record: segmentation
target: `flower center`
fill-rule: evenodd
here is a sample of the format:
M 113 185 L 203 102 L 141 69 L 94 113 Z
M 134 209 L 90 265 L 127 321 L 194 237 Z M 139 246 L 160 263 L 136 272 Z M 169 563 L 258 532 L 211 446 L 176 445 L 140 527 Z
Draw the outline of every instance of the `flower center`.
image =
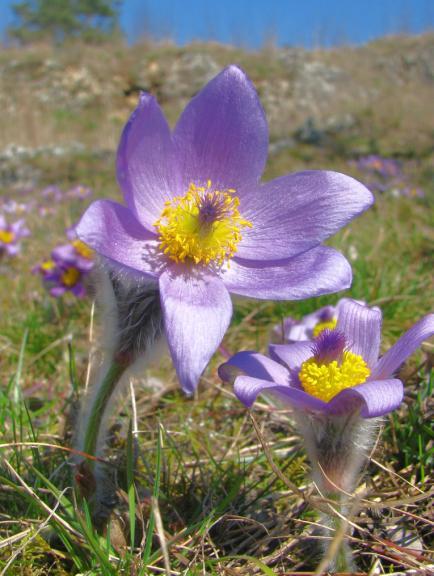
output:
M 166 202 L 160 217 L 154 224 L 159 234 L 160 247 L 166 255 L 176 262 L 192 261 L 197 264 L 201 263 L 205 264 L 214 263 L 221 265 L 227 260 L 231 259 L 237 250 L 237 246 L 242 238 L 241 232 L 242 228 L 252 226 L 251 222 L 243 219 L 238 210 L 239 199 L 234 195 L 235 191 L 231 189 L 220 191 L 211 189 L 211 180 L 206 187 L 200 187 L 191 183 L 185 195 L 176 197 Z
M 94 253 L 92 249 L 88 247 L 85 243 L 78 239 L 77 239 L 72 242 L 72 244 L 76 252 L 81 256 L 87 259 L 92 259 Z
M 61 281 L 65 286 L 70 287 L 76 285 L 81 275 L 80 271 L 77 268 L 73 267 L 69 267 L 62 273 L 61 277 Z
M 311 395 L 324 401 L 328 402 L 344 389 L 362 384 L 370 376 L 370 370 L 362 356 L 345 349 L 345 337 L 340 331 L 324 329 L 315 340 L 312 348 L 314 355 L 302 364 L 299 374 L 300 381 L 304 390 Z
M 335 396 L 344 389 L 362 384 L 370 376 L 370 371 L 366 363 L 362 357 L 349 351 L 343 351 L 343 357 L 341 365 L 335 360 L 327 364 L 321 364 L 317 362 L 315 358 L 310 358 L 302 364 L 299 377 L 304 390 L 308 393 L 328 403 Z
M 5 243 L 3 244 L 8 244 L 12 243 L 15 237 L 13 232 L 5 230 L 0 230 L 0 242 Z
M 330 320 L 318 322 L 313 329 L 313 335 L 315 338 L 322 332 L 327 329 L 332 330 L 336 327 L 337 323 L 337 319 L 330 319 Z

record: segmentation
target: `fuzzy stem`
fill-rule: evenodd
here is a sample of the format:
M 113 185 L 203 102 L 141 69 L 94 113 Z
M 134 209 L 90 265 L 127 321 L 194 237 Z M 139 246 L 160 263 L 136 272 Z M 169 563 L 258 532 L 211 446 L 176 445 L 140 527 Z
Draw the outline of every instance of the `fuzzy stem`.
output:
M 89 412 L 89 415 L 84 435 L 84 440 L 83 451 L 88 454 L 95 455 L 97 444 L 100 434 L 101 426 L 107 407 L 119 381 L 128 366 L 124 363 L 118 362 L 114 360 L 110 366 L 99 388 Z

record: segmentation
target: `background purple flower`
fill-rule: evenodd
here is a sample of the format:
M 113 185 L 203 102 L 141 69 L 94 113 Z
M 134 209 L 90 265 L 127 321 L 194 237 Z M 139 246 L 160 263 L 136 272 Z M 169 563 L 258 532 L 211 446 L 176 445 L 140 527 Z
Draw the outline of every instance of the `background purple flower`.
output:
M 350 177 L 334 172 L 310 171 L 284 176 L 267 183 L 259 183 L 267 158 L 268 132 L 265 115 L 251 82 L 239 68 L 230 66 L 213 79 L 187 106 L 172 133 L 155 99 L 144 93 L 123 132 L 117 155 L 117 176 L 124 195 L 126 207 L 106 199 L 92 203 L 76 229 L 80 238 L 122 271 L 159 285 L 167 339 L 177 373 L 184 390 L 191 393 L 229 325 L 232 309 L 229 292 L 248 297 L 270 299 L 301 299 L 347 288 L 351 281 L 351 270 L 345 258 L 332 248 L 321 246 L 322 242 L 371 205 L 374 198 L 364 186 Z
M 340 306 L 348 299 L 344 298 L 339 300 L 335 306 L 328 305 L 320 308 L 313 312 L 304 316 L 299 320 L 289 317 L 284 318 L 280 324 L 276 324 L 273 328 L 271 338 L 273 343 L 288 343 L 311 340 L 317 336 L 323 329 L 332 329 L 336 327 Z M 357 301 L 361 304 L 365 303 Z
M 258 394 L 264 393 L 271 396 L 279 403 L 310 412 L 317 412 L 336 415 L 359 410 L 362 418 L 370 418 L 383 415 L 397 408 L 403 399 L 403 383 L 393 375 L 399 367 L 420 345 L 423 341 L 434 334 L 434 315 L 431 314 L 423 318 L 401 337 L 395 345 L 379 359 L 382 314 L 378 308 L 370 308 L 348 299 L 340 306 L 337 330 L 345 338 L 345 348 L 363 359 L 371 373 L 363 383 L 344 389 L 327 402 L 309 394 L 304 390 L 300 378 L 300 371 L 308 360 L 314 358 L 316 353 L 315 342 L 299 342 L 287 345 L 270 345 L 270 354 L 273 359 L 253 352 L 240 352 L 220 367 L 219 373 L 223 380 L 231 380 L 234 376 L 234 370 L 241 370 L 244 374 L 236 377 L 234 386 L 235 394 L 248 408 L 253 404 Z
M 30 235 L 30 230 L 26 227 L 24 219 L 21 219 L 9 225 L 4 217 L 4 216 L 0 214 L 0 256 L 5 253 L 9 256 L 15 256 L 21 251 L 21 239 Z

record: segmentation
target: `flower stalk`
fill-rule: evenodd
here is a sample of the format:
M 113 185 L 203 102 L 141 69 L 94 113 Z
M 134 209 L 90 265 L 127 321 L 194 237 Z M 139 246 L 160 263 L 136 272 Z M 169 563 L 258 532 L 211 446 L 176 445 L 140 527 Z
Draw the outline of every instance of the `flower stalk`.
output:
M 106 441 L 110 418 L 116 407 L 122 389 L 127 380 L 128 373 L 143 359 L 147 364 L 153 357 L 156 345 L 162 333 L 162 323 L 159 293 L 154 283 L 134 282 L 104 266 L 100 266 L 96 272 L 97 300 L 103 320 L 102 332 L 103 336 L 102 346 L 104 358 L 97 375 L 83 400 L 78 420 L 78 431 L 76 439 L 76 449 L 92 457 L 88 460 L 80 460 L 77 464 L 76 480 L 82 496 L 87 498 L 91 505 L 94 522 L 97 527 L 104 525 L 116 503 L 116 485 L 111 468 L 101 460 L 105 455 Z

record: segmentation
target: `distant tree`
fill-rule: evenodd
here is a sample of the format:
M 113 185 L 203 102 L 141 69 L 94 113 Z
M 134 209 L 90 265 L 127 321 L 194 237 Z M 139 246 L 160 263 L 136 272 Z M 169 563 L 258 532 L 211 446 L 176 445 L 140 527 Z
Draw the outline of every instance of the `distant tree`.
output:
M 11 6 L 15 17 L 15 25 L 8 30 L 10 36 L 17 39 L 21 42 L 26 43 L 41 39 L 50 39 L 55 42 L 62 42 L 69 37 L 77 37 L 92 41 L 102 40 L 119 31 L 119 10 L 122 0 L 24 0 Z

